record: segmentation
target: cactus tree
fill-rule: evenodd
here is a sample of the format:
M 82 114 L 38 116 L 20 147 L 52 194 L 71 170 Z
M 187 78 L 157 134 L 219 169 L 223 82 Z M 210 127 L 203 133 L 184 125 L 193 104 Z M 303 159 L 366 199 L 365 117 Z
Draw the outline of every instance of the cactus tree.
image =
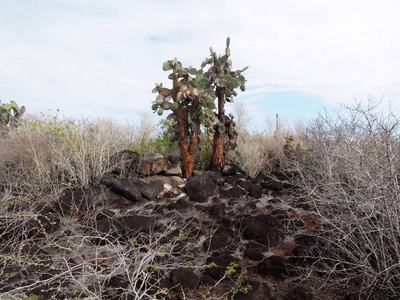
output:
M 18 127 L 19 122 L 21 118 L 25 111 L 25 107 L 23 106 L 19 108 L 18 104 L 14 101 L 10 101 L 10 103 L 5 103 L 1 105 L 1 101 L 0 104 L 0 133 L 3 135 L 7 133 L 10 127 L 13 128 Z
M 167 118 L 175 120 L 174 132 L 171 133 L 171 140 L 179 140 L 182 156 L 183 177 L 187 178 L 192 176 L 200 131 L 202 125 L 208 134 L 214 138 L 212 169 L 220 170 L 223 166 L 225 152 L 233 147 L 234 122 L 226 116 L 224 106 L 226 101 L 233 102 L 233 97 L 237 95 L 235 89 L 239 87 L 244 91 L 246 81 L 242 74 L 247 68 L 240 70 L 232 71 L 232 63 L 230 59 L 229 37 L 224 55 L 218 55 L 210 48 L 211 55 L 201 64 L 201 68 L 197 69 L 190 66 L 185 69 L 177 59 L 167 61 L 163 65 L 163 70 L 173 72 L 167 77 L 173 81 L 171 89 L 165 88 L 162 84 L 157 84 L 153 91 L 158 94 L 151 108 L 161 116 L 167 110 L 173 111 Z M 229 135 L 228 142 L 224 144 L 224 133 Z M 218 99 L 218 112 L 215 104 L 215 99 Z M 202 70 L 208 65 L 210 65 L 207 71 Z

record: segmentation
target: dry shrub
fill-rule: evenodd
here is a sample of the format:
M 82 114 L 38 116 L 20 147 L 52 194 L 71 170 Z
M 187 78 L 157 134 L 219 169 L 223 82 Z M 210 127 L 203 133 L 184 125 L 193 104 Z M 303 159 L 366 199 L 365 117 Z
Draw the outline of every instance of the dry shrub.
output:
M 261 172 L 269 174 L 270 173 L 277 168 L 286 168 L 292 165 L 295 155 L 289 156 L 285 151 L 285 145 L 288 143 L 294 153 L 296 145 L 298 145 L 304 148 L 306 144 L 303 127 L 299 124 L 293 129 L 281 123 L 277 117 L 275 124 L 270 120 L 267 120 L 266 127 L 268 129 L 250 132 L 245 129 L 239 130 L 239 141 L 237 151 L 237 163 L 250 177 L 254 178 Z M 287 142 L 289 138 L 290 142 Z
M 60 118 L 56 115 L 43 115 L 37 116 L 28 116 L 23 122 L 20 129 L 11 133 L 7 138 L 0 139 L 0 164 L 5 171 L 2 178 L 2 185 L 23 182 L 30 188 L 50 190 L 59 189 L 67 186 L 82 188 L 98 183 L 101 176 L 112 168 L 109 161 L 110 156 L 116 152 L 131 147 L 133 127 L 120 125 L 109 119 L 100 119 L 93 121 L 85 119 L 78 120 L 64 119 Z
M 355 277 L 362 281 L 362 292 L 371 293 L 379 290 L 389 299 L 397 299 L 400 295 L 400 191 L 399 181 L 400 161 L 400 121 L 394 113 L 380 110 L 379 106 L 370 102 L 366 107 L 357 102 L 354 106 L 346 106 L 333 114 L 325 113 L 307 127 L 308 139 L 314 150 L 313 159 L 302 166 L 300 183 L 308 193 L 323 221 L 319 234 L 320 245 L 314 251 L 314 255 L 324 263 L 315 265 L 321 271 L 336 276 L 342 274 L 347 274 L 344 278 Z

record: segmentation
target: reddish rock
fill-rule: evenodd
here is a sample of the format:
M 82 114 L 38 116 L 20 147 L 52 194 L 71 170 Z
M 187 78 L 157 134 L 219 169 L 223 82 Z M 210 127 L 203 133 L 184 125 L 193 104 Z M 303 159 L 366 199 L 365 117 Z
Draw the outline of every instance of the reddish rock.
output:
M 166 158 L 161 154 L 157 153 L 153 153 L 140 160 L 138 164 L 138 168 L 137 172 L 141 175 L 147 176 L 152 175 L 158 174 L 167 171 L 169 164 L 168 159 Z

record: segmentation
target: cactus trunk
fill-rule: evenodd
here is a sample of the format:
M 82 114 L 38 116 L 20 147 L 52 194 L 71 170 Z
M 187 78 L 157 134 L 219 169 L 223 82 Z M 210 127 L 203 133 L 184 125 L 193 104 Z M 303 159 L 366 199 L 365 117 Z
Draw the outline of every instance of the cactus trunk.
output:
M 198 141 L 198 137 L 200 132 L 200 122 L 195 122 L 196 126 L 196 130 L 192 131 L 189 140 L 189 144 L 187 137 L 187 127 L 186 123 L 187 117 L 182 106 L 179 106 L 175 112 L 177 124 L 178 126 L 179 142 L 181 150 L 182 162 L 182 174 L 183 178 L 190 178 L 193 174 L 195 163 L 195 158 L 197 150 Z M 174 73 L 173 84 L 173 95 L 174 100 L 177 99 L 179 90 L 178 79 L 177 75 Z
M 224 145 L 224 133 L 222 133 L 218 130 L 215 131 L 213 142 L 213 153 L 211 166 L 211 170 L 221 172 L 225 164 Z M 225 92 L 223 88 L 217 87 L 218 107 L 218 119 L 221 124 L 225 126 Z

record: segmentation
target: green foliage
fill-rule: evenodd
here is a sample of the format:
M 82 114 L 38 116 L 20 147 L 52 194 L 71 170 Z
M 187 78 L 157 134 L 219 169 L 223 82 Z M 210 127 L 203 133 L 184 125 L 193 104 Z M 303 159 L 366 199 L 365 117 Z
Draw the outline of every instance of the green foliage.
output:
M 232 69 L 232 62 L 230 58 L 230 38 L 228 37 L 226 43 L 225 55 L 217 54 L 210 46 L 210 57 L 203 61 L 199 70 L 191 66 L 184 68 L 181 63 L 177 58 L 163 62 L 163 71 L 172 71 L 168 77 L 169 79 L 173 80 L 173 89 L 164 88 L 162 83 L 156 85 L 152 92 L 158 94 L 156 98 L 152 103 L 152 109 L 159 115 L 163 115 L 164 111 L 171 110 L 172 114 L 167 117 L 173 120 L 175 134 L 170 135 L 171 140 L 175 142 L 178 129 L 177 116 L 180 120 L 179 126 L 183 126 L 187 137 L 194 136 L 202 125 L 206 130 L 204 131 L 212 137 L 217 131 L 221 133 L 225 133 L 225 124 L 220 123 L 216 116 L 215 110 L 217 106 L 215 102 L 221 92 L 226 96 L 225 101 L 232 102 L 237 95 L 236 89 L 239 88 L 244 92 L 246 80 L 242 74 L 248 67 L 236 71 Z
M 118 292 L 114 290 L 110 290 L 105 294 L 105 298 L 110 298 L 115 297 L 118 293 Z
M 285 137 L 286 143 L 288 145 L 293 149 L 294 153 L 294 158 L 298 161 L 300 162 L 301 161 L 311 160 L 312 158 L 313 153 L 313 149 L 309 148 L 302 148 L 302 145 L 299 143 L 298 142 L 294 148 L 293 145 L 294 140 L 292 135 Z
M 42 295 L 36 295 L 32 293 L 29 293 L 31 294 L 20 296 L 8 295 L 2 296 L 1 300 L 40 300 L 44 299 Z
M 223 300 L 233 300 L 235 295 L 239 293 L 248 294 L 249 292 L 252 288 L 252 286 L 248 284 L 244 285 L 243 282 L 243 276 L 246 274 L 247 270 L 245 270 L 240 273 L 238 273 L 236 269 L 239 265 L 237 263 L 231 262 L 226 268 L 224 276 L 230 279 L 233 283 L 231 287 L 231 292 L 232 294 L 230 298 L 226 297 L 225 296 Z
M 179 151 L 179 146 L 177 140 L 171 140 L 171 134 L 174 133 L 174 121 L 170 119 L 164 119 L 160 120 L 158 125 L 160 132 L 159 134 L 152 142 L 156 151 L 162 153 L 167 156 L 176 156 Z
M 212 158 L 213 152 L 213 148 L 212 141 L 207 133 L 204 133 L 200 135 L 199 144 L 197 151 L 196 162 L 196 168 L 200 170 L 206 170 L 209 168 Z
M 10 127 L 14 127 L 14 128 L 18 127 L 21 118 L 25 111 L 25 107 L 23 106 L 22 105 L 21 109 L 15 101 L 10 101 L 10 103 L 5 103 L 1 105 L 1 100 L 0 103 L 0 134 L 5 134 Z
M 162 154 L 166 156 L 175 157 L 179 156 L 179 146 L 177 140 L 171 140 L 171 134 L 174 134 L 174 121 L 170 119 L 166 118 L 159 121 L 158 126 L 159 131 L 158 135 L 154 138 L 142 138 L 137 145 L 131 148 L 131 150 L 139 153 L 144 154 L 152 152 L 157 152 Z

